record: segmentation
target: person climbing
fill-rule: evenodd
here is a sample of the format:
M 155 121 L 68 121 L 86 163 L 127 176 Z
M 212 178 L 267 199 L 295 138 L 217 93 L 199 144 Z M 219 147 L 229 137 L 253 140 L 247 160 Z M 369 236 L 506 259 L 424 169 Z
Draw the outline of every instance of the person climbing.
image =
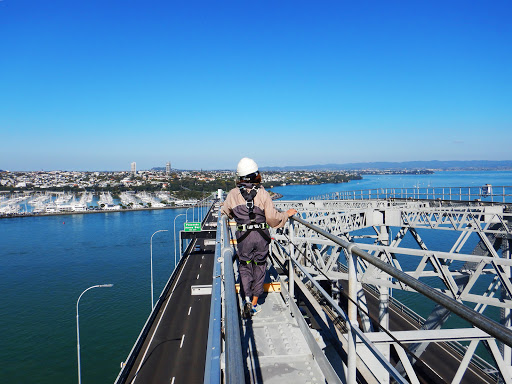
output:
M 269 244 L 271 239 L 268 227 L 279 228 L 284 226 L 289 217 L 297 213 L 296 209 L 290 209 L 285 212 L 281 212 L 276 209 L 269 194 L 261 184 L 261 175 L 255 161 L 245 157 L 238 162 L 237 171 L 238 180 L 237 186 L 230 191 L 221 209 L 222 213 L 235 220 L 236 224 L 237 251 L 239 260 L 239 270 L 242 288 L 245 298 L 242 314 L 243 318 L 249 318 L 262 310 L 258 304 L 258 299 L 263 292 L 263 288 L 266 271 L 266 263 L 269 252 Z

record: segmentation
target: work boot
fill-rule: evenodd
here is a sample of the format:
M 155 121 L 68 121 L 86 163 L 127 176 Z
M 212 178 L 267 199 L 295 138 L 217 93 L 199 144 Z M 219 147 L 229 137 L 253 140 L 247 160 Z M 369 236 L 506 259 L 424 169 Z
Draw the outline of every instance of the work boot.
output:
M 242 317 L 245 319 L 247 319 L 251 318 L 252 314 L 252 303 L 250 302 L 245 302 L 244 305 L 242 313 Z

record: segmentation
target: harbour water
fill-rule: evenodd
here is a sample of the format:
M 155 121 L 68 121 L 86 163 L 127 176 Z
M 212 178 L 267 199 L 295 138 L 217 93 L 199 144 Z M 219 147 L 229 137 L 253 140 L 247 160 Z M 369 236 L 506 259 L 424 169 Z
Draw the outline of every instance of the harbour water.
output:
M 79 303 L 82 375 L 83 383 L 112 383 L 117 375 L 121 361 L 125 359 L 151 310 L 150 281 L 150 237 L 157 230 L 166 229 L 170 232 L 156 233 L 153 239 L 153 261 L 155 302 L 174 267 L 173 224 L 176 216 L 185 213 L 185 209 L 108 213 L 102 214 L 14 218 L 0 220 L 0 241 L 1 245 L 0 264 L 0 328 L 2 332 L 0 354 L 0 383 L 68 383 L 77 381 L 76 301 L 83 290 L 95 284 L 114 283 L 113 288 L 98 288 L 88 291 L 81 299 Z M 185 216 L 176 218 L 177 229 L 182 228 Z
M 284 195 L 283 199 L 292 200 L 298 200 L 339 191 L 344 191 L 363 190 L 381 188 L 408 188 L 417 187 L 421 188 L 434 187 L 480 187 L 488 183 L 497 186 L 510 186 L 512 182 L 512 171 L 455 171 L 451 172 L 436 172 L 435 174 L 415 175 L 365 175 L 362 180 L 355 180 L 348 183 L 336 184 L 306 185 L 299 185 L 279 186 L 272 188 L 273 191 Z
M 176 218 L 176 230 L 182 229 L 185 218 L 186 209 L 166 210 L 115 212 L 101 214 L 11 218 L 0 220 L 0 344 L 0 383 L 67 383 L 77 381 L 76 308 L 77 299 L 86 288 L 97 284 L 114 283 L 113 288 L 94 288 L 81 297 L 79 309 L 82 382 L 87 383 L 112 383 L 119 372 L 120 364 L 127 356 L 151 310 L 150 283 L 150 238 L 155 231 L 165 229 L 169 231 L 158 233 L 153 237 L 153 262 L 155 302 L 174 267 L 174 247 L 173 224 Z M 273 189 L 285 199 L 299 199 L 342 190 L 422 186 L 479 186 L 489 183 L 495 185 L 512 185 L 512 171 L 497 172 L 441 172 L 431 175 L 407 175 L 365 176 L 363 180 L 349 183 L 306 186 L 281 186 Z

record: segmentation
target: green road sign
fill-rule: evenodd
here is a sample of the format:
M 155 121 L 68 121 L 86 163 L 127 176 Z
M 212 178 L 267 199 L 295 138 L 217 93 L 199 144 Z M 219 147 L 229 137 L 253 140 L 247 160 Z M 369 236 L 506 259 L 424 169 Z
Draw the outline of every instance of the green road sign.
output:
M 184 223 L 184 231 L 201 231 L 201 223 L 199 222 L 188 222 Z

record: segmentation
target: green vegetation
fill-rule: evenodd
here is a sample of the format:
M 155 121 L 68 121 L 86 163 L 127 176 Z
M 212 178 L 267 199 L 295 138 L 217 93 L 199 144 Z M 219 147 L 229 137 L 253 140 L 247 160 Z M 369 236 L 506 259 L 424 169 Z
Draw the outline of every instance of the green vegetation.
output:
M 222 171 L 189 171 L 177 172 L 167 175 L 163 172 L 151 171 L 143 171 L 136 175 L 126 172 L 59 172 L 30 172 L 2 173 L 0 180 L 0 191 L 17 192 L 33 191 L 40 192 L 49 191 L 75 193 L 86 191 L 98 194 L 102 192 L 110 192 L 115 199 L 119 199 L 121 193 L 126 191 L 154 193 L 159 192 L 167 192 L 174 198 L 186 200 L 191 199 L 201 199 L 220 189 L 228 191 L 236 186 L 236 178 L 234 172 Z M 340 183 L 356 179 L 361 179 L 361 175 L 351 172 L 329 171 L 296 171 L 290 172 L 268 171 L 262 173 L 264 186 L 268 189 L 274 186 L 285 184 L 307 184 Z

